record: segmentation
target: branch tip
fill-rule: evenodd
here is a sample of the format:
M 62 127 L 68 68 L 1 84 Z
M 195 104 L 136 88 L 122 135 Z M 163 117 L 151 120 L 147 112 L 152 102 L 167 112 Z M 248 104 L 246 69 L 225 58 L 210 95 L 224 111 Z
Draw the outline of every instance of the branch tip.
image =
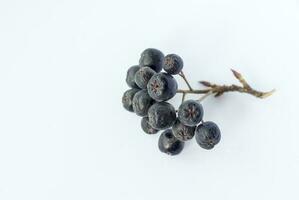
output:
M 274 95 L 272 94 L 276 92 L 276 90 L 274 89 L 270 91 L 263 94 L 260 98 L 266 98 L 272 95 Z

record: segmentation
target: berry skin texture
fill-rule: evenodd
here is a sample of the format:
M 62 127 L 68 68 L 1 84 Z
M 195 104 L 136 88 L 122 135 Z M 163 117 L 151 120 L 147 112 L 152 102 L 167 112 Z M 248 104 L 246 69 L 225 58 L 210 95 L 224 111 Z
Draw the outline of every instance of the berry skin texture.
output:
M 158 102 L 151 106 L 149 110 L 148 109 L 149 124 L 154 128 L 158 130 L 163 130 L 171 127 L 174 123 L 176 119 L 176 112 L 174 107 L 170 104 L 166 102 Z
M 135 82 L 139 88 L 146 89 L 147 87 L 147 85 L 149 81 L 154 74 L 156 74 L 156 72 L 152 69 L 148 67 L 143 67 L 141 68 L 136 72 L 135 77 Z
M 147 116 L 149 108 L 153 105 L 155 101 L 149 96 L 146 90 L 141 90 L 135 94 L 132 102 L 133 106 L 133 111 L 139 116 Z
M 184 142 L 181 141 L 174 137 L 173 133 L 172 133 L 171 129 L 167 129 L 169 130 L 166 130 L 161 134 L 159 138 L 158 145 L 160 151 L 169 155 L 176 155 L 178 154 L 183 150 L 184 146 Z
M 149 95 L 154 99 L 159 102 L 166 101 L 174 97 L 177 91 L 178 86 L 176 80 L 170 75 L 166 73 L 158 73 L 154 75 L 153 75 L 149 81 L 147 87 Z
M 162 68 L 164 61 L 164 55 L 160 50 L 152 48 L 147 48 L 149 49 L 144 50 L 141 55 L 139 62 L 140 67 L 149 67 L 153 69 L 154 71 L 159 72 L 163 69 Z
M 170 54 L 165 57 L 164 62 L 163 69 L 168 73 L 174 75 L 178 74 L 182 71 L 183 67 L 183 62 L 182 58 L 175 54 Z
M 130 67 L 127 72 L 126 81 L 128 86 L 132 88 L 137 88 L 137 89 L 139 88 L 137 84 L 135 82 L 135 74 L 140 68 L 140 67 L 136 65 L 131 67 Z
M 149 121 L 148 117 L 143 117 L 141 121 L 141 126 L 143 131 L 148 134 L 156 134 L 159 130 L 154 129 L 149 123 Z
M 126 91 L 123 95 L 122 100 L 123 107 L 127 110 L 131 112 L 135 112 L 133 110 L 133 100 L 134 96 L 139 90 L 135 88 L 131 89 L 130 89 Z
M 172 131 L 174 136 L 179 140 L 182 141 L 186 141 L 192 139 L 195 133 L 195 128 L 197 127 L 192 127 L 183 125 L 179 120 L 176 120 L 176 121 L 172 127 Z
M 184 101 L 180 106 L 178 110 L 178 118 L 182 124 L 186 125 L 187 126 L 196 126 L 202 121 L 204 110 L 203 112 L 203 108 L 201 104 L 194 100 L 186 100 L 188 101 Z
M 221 135 L 220 130 L 217 125 L 213 122 L 204 122 L 201 124 L 196 128 L 195 135 L 196 140 L 200 147 L 201 147 L 208 150 L 212 149 L 216 144 L 218 144 L 221 138 Z

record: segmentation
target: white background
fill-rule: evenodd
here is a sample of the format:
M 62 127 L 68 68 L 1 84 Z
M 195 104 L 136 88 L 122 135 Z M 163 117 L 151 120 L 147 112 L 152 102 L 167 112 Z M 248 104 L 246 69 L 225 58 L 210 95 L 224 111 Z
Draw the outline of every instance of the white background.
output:
M 63 0 L 40 1 L 0 0 L 0 200 L 83 199 L 121 199 L 125 200 L 180 199 L 238 200 L 267 199 L 299 199 L 298 189 L 299 179 L 299 135 L 298 128 L 299 98 L 298 94 L 299 54 L 299 9 L 298 0 L 253 0 L 247 1 L 235 0 L 149 0 L 89 0 L 85 1 Z M 241 72 L 255 88 L 267 91 L 276 88 L 277 92 L 268 99 L 260 100 L 248 95 L 233 93 L 225 95 L 217 99 L 210 97 L 204 101 L 205 119 L 215 121 L 222 130 L 222 140 L 211 152 L 200 148 L 194 140 L 187 143 L 183 152 L 174 158 L 160 153 L 157 147 L 158 135 L 150 136 L 143 133 L 140 127 L 140 118 L 122 109 L 121 96 L 126 89 L 125 76 L 127 68 L 138 63 L 140 53 L 149 46 L 161 49 L 165 54 L 177 53 L 185 60 L 184 70 L 194 87 L 199 88 L 197 80 L 207 80 L 221 84 L 237 83 L 228 69 L 233 68 Z M 177 96 L 172 102 L 177 106 L 181 97 Z M 183 82 L 178 78 L 180 88 L 186 88 Z

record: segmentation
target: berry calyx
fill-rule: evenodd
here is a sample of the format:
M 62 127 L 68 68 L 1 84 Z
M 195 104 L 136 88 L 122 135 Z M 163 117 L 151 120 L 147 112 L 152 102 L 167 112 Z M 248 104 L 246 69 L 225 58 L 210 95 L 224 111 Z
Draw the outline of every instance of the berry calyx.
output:
M 217 125 L 213 122 L 210 122 L 206 121 L 208 122 L 204 122 L 197 127 L 195 132 L 195 136 L 196 140 L 200 147 L 201 147 L 208 150 L 212 149 L 216 144 L 218 144 L 221 138 L 221 135 L 220 130 Z
M 186 126 L 183 124 L 178 120 L 176 120 L 176 121 L 172 127 L 172 131 L 174 136 L 178 139 L 182 141 L 186 141 L 192 139 L 195 133 L 195 127 Z
M 202 120 L 204 112 L 203 109 L 202 105 L 198 102 L 194 100 L 185 100 L 180 106 L 178 110 L 178 118 L 182 124 L 186 125 L 187 126 L 195 126 L 199 124 Z
M 148 92 L 151 97 L 157 101 L 162 102 L 162 101 L 166 101 L 170 99 L 175 96 L 177 89 L 178 88 L 176 80 L 170 75 L 166 73 L 158 73 L 154 75 L 153 75 L 149 81 L 147 87 Z

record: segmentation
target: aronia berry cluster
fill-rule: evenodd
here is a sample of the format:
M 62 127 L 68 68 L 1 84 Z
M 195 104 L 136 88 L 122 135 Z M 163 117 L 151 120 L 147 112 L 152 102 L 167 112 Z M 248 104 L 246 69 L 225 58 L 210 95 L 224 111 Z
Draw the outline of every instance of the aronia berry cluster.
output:
M 161 152 L 171 155 L 177 155 L 183 150 L 185 142 L 191 139 L 195 136 L 197 142 L 203 149 L 212 149 L 220 141 L 221 135 L 218 126 L 213 122 L 203 121 L 204 111 L 202 106 L 198 100 L 184 100 L 177 110 L 167 101 L 176 95 L 178 88 L 177 82 L 173 76 L 181 74 L 183 67 L 183 60 L 177 54 L 170 54 L 165 56 L 160 50 L 149 48 L 142 52 L 138 65 L 133 66 L 128 69 L 126 79 L 127 85 L 131 88 L 123 94 L 122 101 L 123 107 L 127 110 L 135 113 L 142 118 L 141 123 L 142 130 L 148 134 L 155 134 L 163 130 L 159 138 L 158 145 Z

